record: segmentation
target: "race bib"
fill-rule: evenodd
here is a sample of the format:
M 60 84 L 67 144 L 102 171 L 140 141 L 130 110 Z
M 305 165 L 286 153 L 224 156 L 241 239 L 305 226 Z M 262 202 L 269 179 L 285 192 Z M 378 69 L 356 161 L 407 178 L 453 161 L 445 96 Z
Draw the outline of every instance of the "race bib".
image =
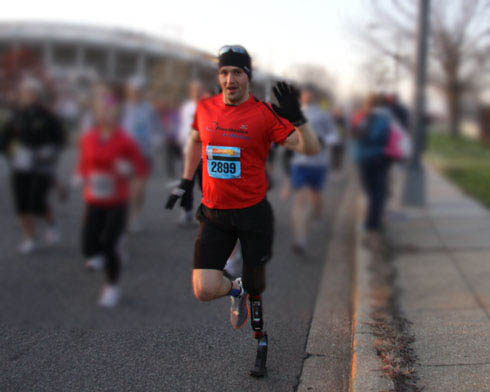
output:
M 213 178 L 226 179 L 236 179 L 241 178 L 241 149 L 237 147 L 219 146 L 212 146 L 208 145 L 206 149 L 208 175 Z
M 89 178 L 89 184 L 91 193 L 95 198 L 102 199 L 106 199 L 114 197 L 115 193 L 115 183 L 114 179 L 111 175 L 104 173 L 92 173 Z

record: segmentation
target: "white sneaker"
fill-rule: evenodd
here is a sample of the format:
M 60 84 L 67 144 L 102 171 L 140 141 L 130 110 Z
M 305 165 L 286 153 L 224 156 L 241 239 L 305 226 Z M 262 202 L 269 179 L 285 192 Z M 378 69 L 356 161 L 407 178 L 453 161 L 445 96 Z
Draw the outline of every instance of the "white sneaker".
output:
M 121 294 L 120 288 L 116 285 L 105 285 L 102 292 L 101 296 L 98 302 L 98 305 L 102 307 L 107 307 L 109 308 L 114 307 L 118 304 Z
M 19 245 L 18 250 L 20 254 L 26 255 L 30 254 L 35 250 L 36 246 L 35 242 L 31 239 L 26 239 Z
M 51 226 L 46 229 L 45 234 L 45 244 L 49 246 L 54 245 L 60 242 L 60 234 L 59 230 L 57 226 Z
M 103 255 L 96 255 L 86 260 L 85 267 L 88 270 L 94 271 L 98 271 L 103 269 L 105 260 Z

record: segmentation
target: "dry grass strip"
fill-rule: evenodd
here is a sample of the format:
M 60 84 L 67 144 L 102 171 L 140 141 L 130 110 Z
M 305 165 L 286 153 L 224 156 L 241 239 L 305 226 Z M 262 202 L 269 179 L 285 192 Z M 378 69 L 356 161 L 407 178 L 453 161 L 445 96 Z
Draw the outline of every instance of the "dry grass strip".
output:
M 373 321 L 368 323 L 375 337 L 375 349 L 382 362 L 382 375 L 392 378 L 395 392 L 421 392 L 424 388 L 417 385 L 418 380 L 414 366 L 417 360 L 412 345 L 415 337 L 410 332 L 410 321 L 402 316 L 397 300 L 397 289 L 395 284 L 396 276 L 396 271 L 392 263 L 392 251 L 386 245 L 377 249 L 371 249 L 370 263 L 369 267 L 372 277 L 370 282 L 371 290 L 371 306 L 372 310 L 370 316 Z

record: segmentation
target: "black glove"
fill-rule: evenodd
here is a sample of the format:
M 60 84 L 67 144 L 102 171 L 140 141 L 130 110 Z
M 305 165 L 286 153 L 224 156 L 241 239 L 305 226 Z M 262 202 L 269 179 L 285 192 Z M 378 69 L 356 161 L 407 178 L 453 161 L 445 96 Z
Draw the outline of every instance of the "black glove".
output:
M 192 208 L 192 194 L 193 182 L 194 181 L 182 178 L 180 183 L 177 187 L 173 189 L 165 205 L 165 209 L 172 209 L 179 198 L 181 198 L 181 205 L 184 209 L 189 210 Z
M 300 126 L 306 123 L 307 121 L 300 108 L 299 99 L 299 91 L 293 86 L 285 82 L 279 82 L 273 87 L 273 92 L 279 104 L 279 106 L 272 104 L 274 111 L 281 117 L 285 118 L 289 121 L 296 127 Z

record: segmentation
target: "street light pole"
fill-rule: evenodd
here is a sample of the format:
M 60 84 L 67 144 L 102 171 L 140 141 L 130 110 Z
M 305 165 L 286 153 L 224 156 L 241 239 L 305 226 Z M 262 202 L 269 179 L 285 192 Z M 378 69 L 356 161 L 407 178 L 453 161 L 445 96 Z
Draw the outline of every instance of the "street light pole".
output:
M 406 205 L 420 207 L 424 206 L 426 202 L 425 174 L 421 159 L 426 144 L 425 103 L 425 90 L 427 75 L 427 59 L 429 28 L 430 0 L 419 0 L 418 18 L 417 55 L 415 82 L 414 107 L 414 115 L 412 123 L 413 151 L 407 167 L 403 195 L 403 203 Z

